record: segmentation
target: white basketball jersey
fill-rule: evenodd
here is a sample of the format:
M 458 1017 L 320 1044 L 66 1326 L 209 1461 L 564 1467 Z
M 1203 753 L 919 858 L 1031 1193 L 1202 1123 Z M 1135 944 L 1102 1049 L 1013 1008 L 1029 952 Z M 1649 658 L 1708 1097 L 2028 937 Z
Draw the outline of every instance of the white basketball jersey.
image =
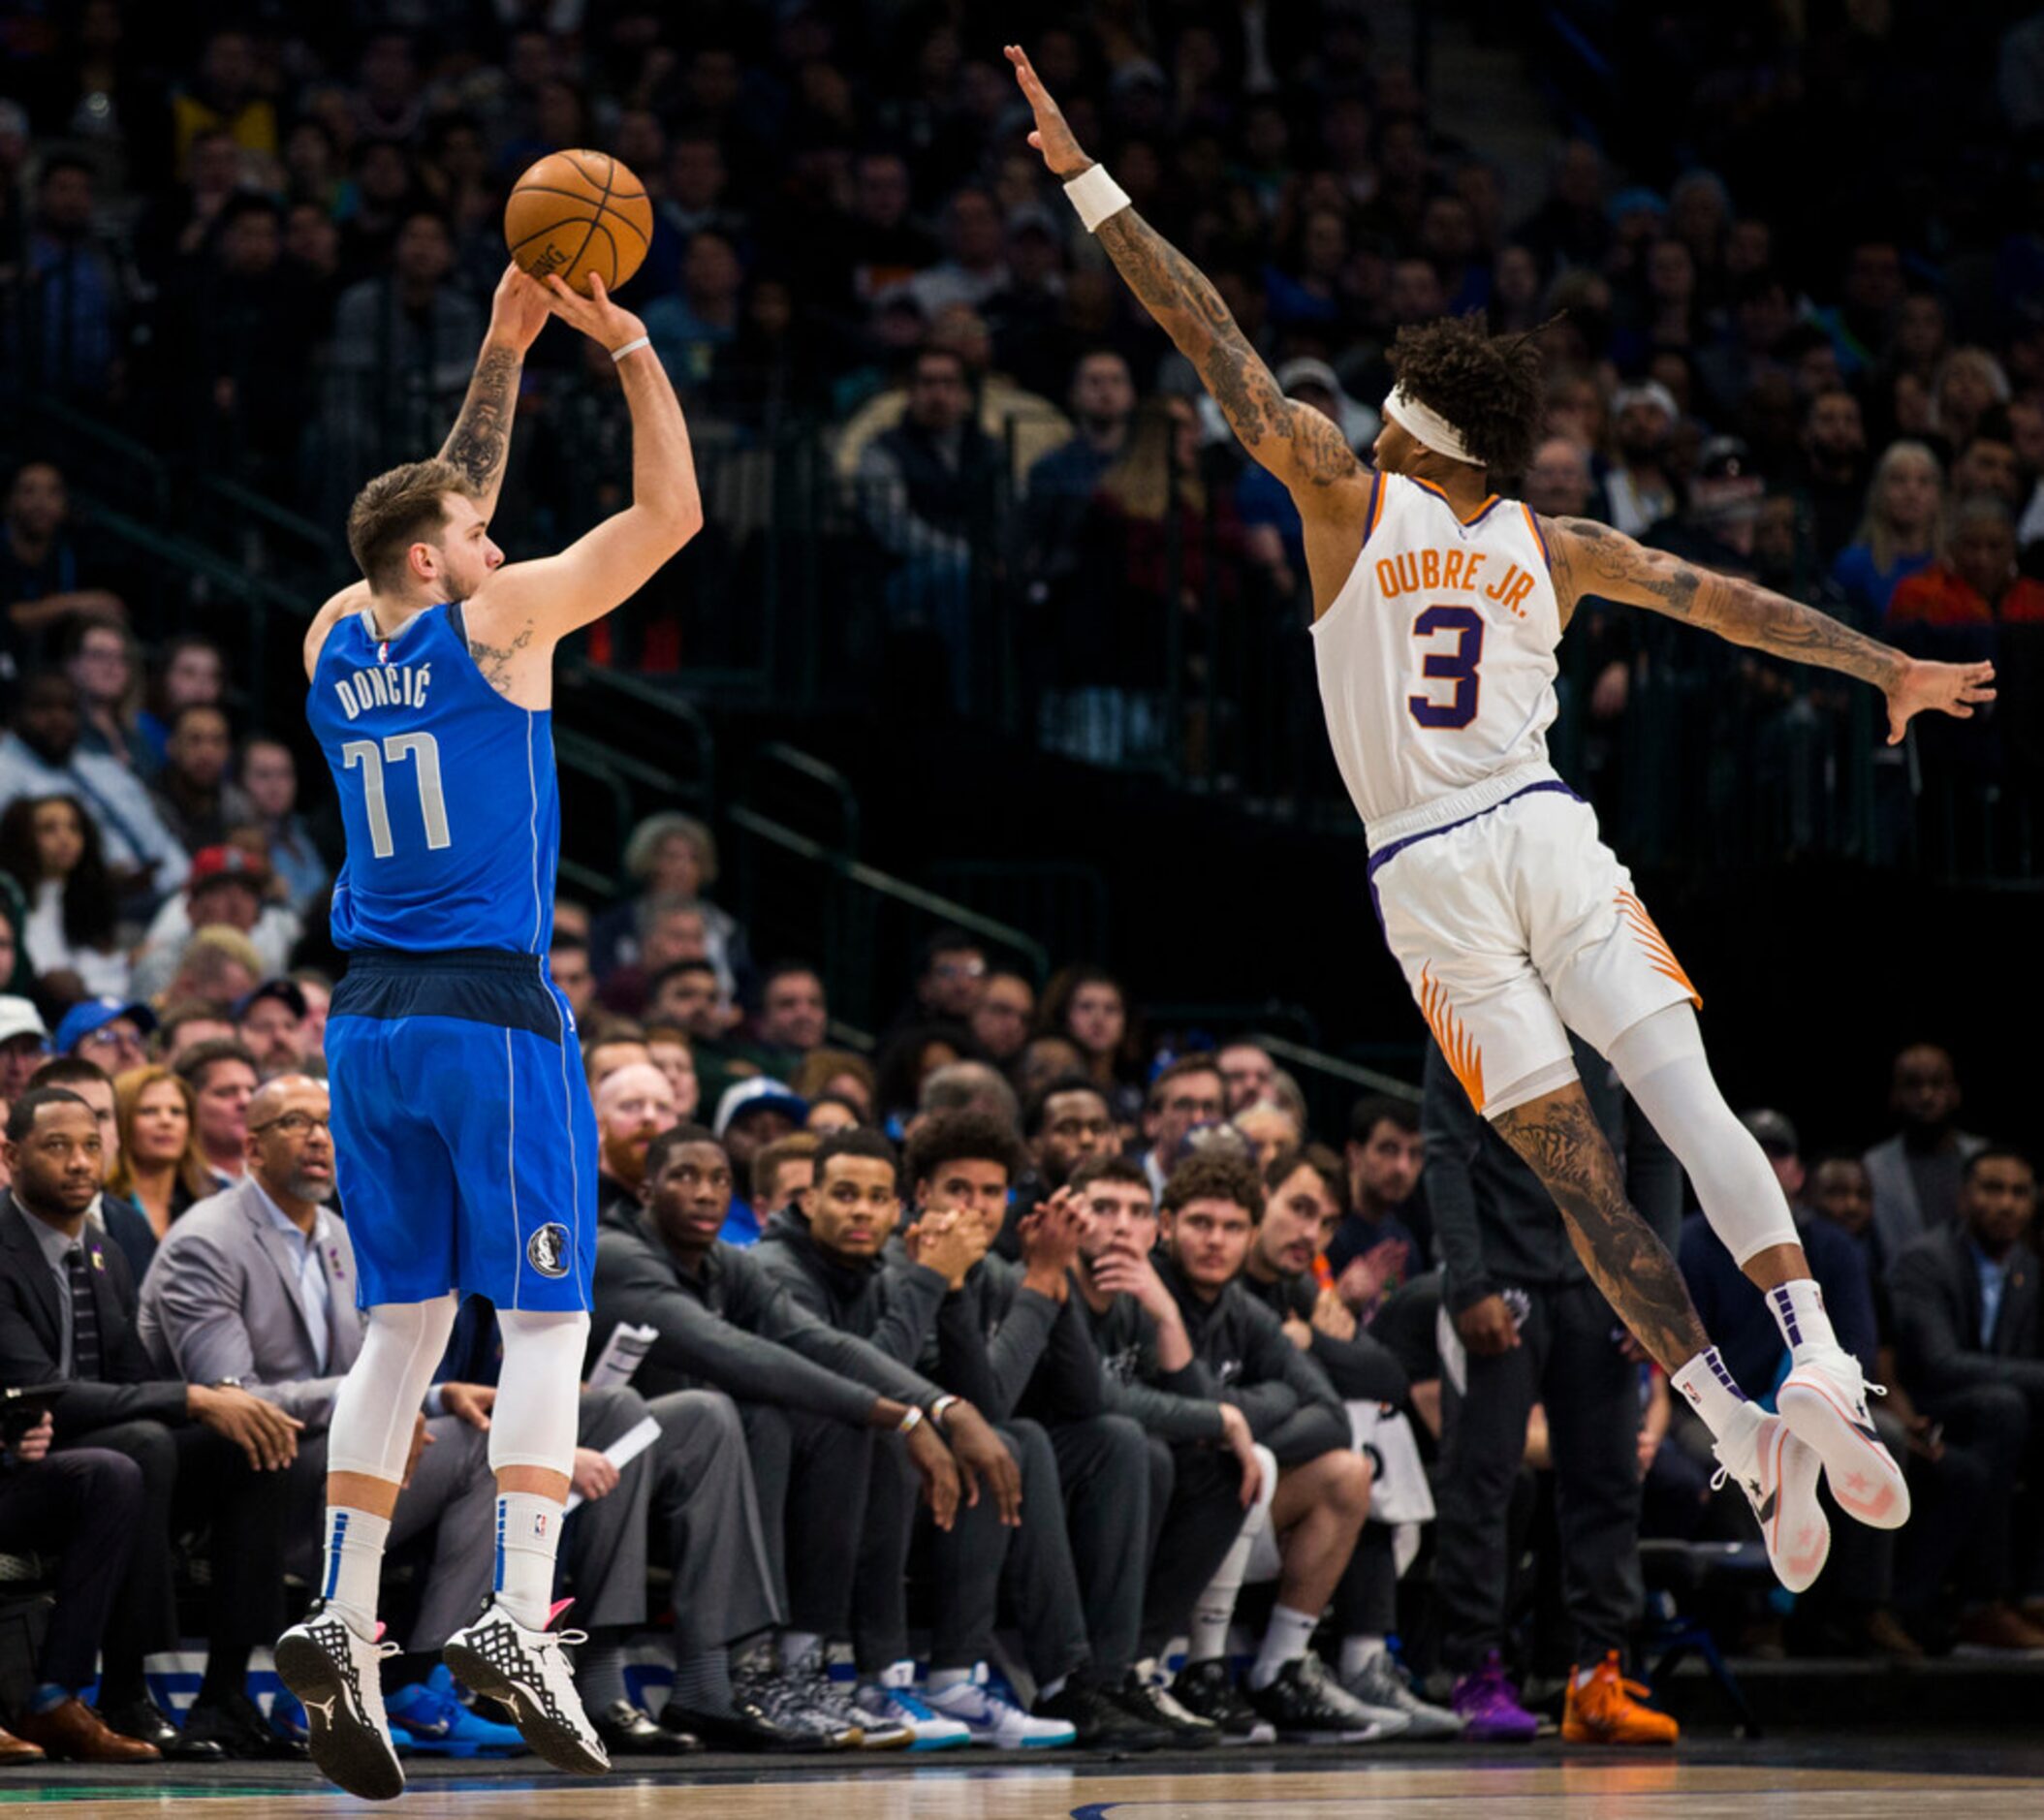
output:
M 1384 473 L 1377 478 L 1364 549 L 1340 593 L 1314 625 L 1318 677 L 1333 752 L 1368 832 L 1370 850 L 1481 811 L 1530 784 L 1553 779 L 1545 736 L 1557 711 L 1556 649 L 1562 630 L 1546 548 L 1533 516 L 1523 503 L 1493 497 L 1464 522 L 1438 488 L 1425 482 Z

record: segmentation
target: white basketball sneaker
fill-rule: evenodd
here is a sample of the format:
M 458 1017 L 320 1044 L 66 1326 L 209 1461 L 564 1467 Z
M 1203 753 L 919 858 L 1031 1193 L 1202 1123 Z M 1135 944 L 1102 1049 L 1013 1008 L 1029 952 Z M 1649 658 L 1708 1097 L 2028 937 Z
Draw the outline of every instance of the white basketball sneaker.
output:
M 926 1692 L 923 1702 L 940 1717 L 959 1721 L 967 1728 L 972 1744 L 1002 1748 L 1055 1748 L 1074 1744 L 1078 1734 L 1069 1722 L 1033 1716 L 990 1685 L 985 1663 L 977 1664 L 971 1680 Z
M 478 1694 L 491 1698 L 507 1708 L 527 1744 L 554 1768 L 573 1773 L 598 1775 L 610 1770 L 609 1754 L 582 1709 L 563 1646 L 586 1641 L 583 1632 L 527 1629 L 493 1599 L 475 1622 L 451 1636 L 441 1651 L 450 1670 Z M 551 1614 L 558 1617 L 566 1603 Z
M 1845 1514 L 1877 1530 L 1902 1527 L 1910 1513 L 1910 1498 L 1903 1471 L 1881 1440 L 1868 1411 L 1865 1381 L 1858 1362 L 1842 1349 L 1809 1350 L 1785 1378 L 1777 1396 L 1777 1409 L 1793 1432 L 1819 1456 L 1832 1496 Z
M 1782 1585 L 1791 1592 L 1802 1592 L 1816 1581 L 1827 1559 L 1831 1543 L 1830 1525 L 1816 1495 L 1822 1463 L 1815 1452 L 1801 1441 L 1780 1416 L 1762 1414 L 1744 1451 L 1720 1440 L 1714 1449 L 1721 1468 L 1713 1481 L 1714 1491 L 1728 1477 L 1737 1481 L 1747 1496 L 1760 1524 L 1770 1562 Z
M 913 1662 L 904 1661 L 893 1665 L 874 1679 L 860 1684 L 855 1695 L 855 1706 L 872 1721 L 889 1726 L 906 1726 L 911 1734 L 910 1749 L 921 1752 L 964 1746 L 971 1742 L 972 1733 L 964 1721 L 941 1716 L 915 1692 Z
M 405 1776 L 393 1747 L 380 1685 L 380 1660 L 398 1651 L 393 1645 L 362 1639 L 343 1618 L 320 1601 L 279 1638 L 274 1650 L 276 1674 L 304 1708 L 308 1724 L 308 1750 L 313 1764 L 333 1784 L 358 1799 L 381 1801 L 395 1799 L 405 1788 Z

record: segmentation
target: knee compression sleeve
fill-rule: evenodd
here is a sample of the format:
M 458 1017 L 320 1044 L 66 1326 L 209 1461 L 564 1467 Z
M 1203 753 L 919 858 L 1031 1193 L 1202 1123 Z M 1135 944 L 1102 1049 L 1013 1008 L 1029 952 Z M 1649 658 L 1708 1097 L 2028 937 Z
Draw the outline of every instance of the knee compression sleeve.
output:
M 1800 1243 L 1784 1194 L 1763 1150 L 1727 1105 L 1708 1065 L 1693 1008 L 1685 1002 L 1659 1011 L 1621 1034 L 1611 1046 L 1608 1058 L 1652 1126 L 1686 1170 L 1710 1225 L 1740 1265 L 1772 1245 Z
M 376 1304 L 370 1308 L 362 1352 L 344 1380 L 334 1405 L 329 1438 L 329 1471 L 363 1474 L 394 1484 L 402 1482 L 414 1432 L 415 1420 L 448 1342 L 458 1306 L 457 1298 L 452 1294 L 427 1302 Z
M 489 1433 L 489 1461 L 493 1472 L 509 1466 L 530 1466 L 568 1474 L 572 1469 L 578 1428 L 582 1369 L 590 1325 L 587 1312 L 521 1312 L 498 1310 L 504 1357 Z

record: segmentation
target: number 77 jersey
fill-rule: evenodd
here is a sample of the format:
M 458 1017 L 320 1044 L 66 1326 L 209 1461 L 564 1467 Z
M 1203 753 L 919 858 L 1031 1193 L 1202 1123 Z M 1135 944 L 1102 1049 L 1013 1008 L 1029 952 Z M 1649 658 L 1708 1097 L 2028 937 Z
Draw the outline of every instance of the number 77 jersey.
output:
M 337 622 L 321 647 L 306 706 L 341 805 L 347 851 L 333 893 L 331 922 L 335 946 L 425 952 L 483 948 L 538 957 L 549 947 L 559 840 L 559 808 L 550 713 L 513 705 L 487 682 L 470 655 L 459 603 L 425 609 L 386 640 L 365 612 Z
M 1319 683 L 1333 752 L 1368 833 L 1371 850 L 1493 806 L 1518 791 L 1554 779 L 1545 736 L 1556 715 L 1559 612 L 1544 541 L 1531 512 L 1520 502 L 1493 497 L 1464 520 L 1431 483 L 1381 473 L 1374 482 L 1367 538 L 1350 578 L 1313 628 Z

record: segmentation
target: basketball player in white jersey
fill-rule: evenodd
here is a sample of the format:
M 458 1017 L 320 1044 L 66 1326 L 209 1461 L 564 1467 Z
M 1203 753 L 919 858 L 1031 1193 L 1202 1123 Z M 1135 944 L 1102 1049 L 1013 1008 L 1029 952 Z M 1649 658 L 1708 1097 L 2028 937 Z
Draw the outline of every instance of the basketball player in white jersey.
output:
M 1991 666 L 1919 663 L 1781 595 L 1689 565 L 1585 519 L 1542 519 L 1487 485 L 1525 471 L 1543 413 L 1541 363 L 1527 337 L 1492 339 L 1473 319 L 1401 330 L 1391 353 L 1398 379 L 1368 468 L 1330 420 L 1285 397 L 1210 283 L 1135 211 L 1105 170 L 1087 157 L 1019 46 L 1007 50 L 1036 119 L 1031 141 L 1137 297 L 1196 368 L 1247 452 L 1287 485 L 1301 513 L 1314 597 L 1317 663 L 1331 743 L 1368 833 L 1370 892 L 1392 950 L 1468 1097 L 1538 1175 L 1566 1218 L 1576 1249 L 1608 1300 L 1713 1428 L 1717 1458 L 1753 1502 L 1777 1577 L 1794 1591 L 1813 1582 L 1829 1553 L 1830 1527 L 1814 1492 L 1820 1469 L 1840 1508 L 1874 1527 L 1900 1527 L 1909 1512 L 1905 1480 L 1868 1418 L 1861 1366 L 1838 1345 L 1773 1169 L 1726 1105 L 1704 1058 L 1691 985 L 1582 803 L 1549 766 L 1544 736 L 1557 711 L 1555 647 L 1582 595 L 1662 612 L 1777 656 L 1844 672 L 1885 692 L 1892 742 L 1926 709 L 1965 717 L 1993 697 Z M 1619 1173 L 1575 1075 L 1565 1026 L 1602 1051 L 1688 1172 L 1713 1228 L 1768 1299 L 1793 1358 L 1773 1416 L 1746 1401 L 1704 1332 L 1675 1263 L 1625 1200 Z

